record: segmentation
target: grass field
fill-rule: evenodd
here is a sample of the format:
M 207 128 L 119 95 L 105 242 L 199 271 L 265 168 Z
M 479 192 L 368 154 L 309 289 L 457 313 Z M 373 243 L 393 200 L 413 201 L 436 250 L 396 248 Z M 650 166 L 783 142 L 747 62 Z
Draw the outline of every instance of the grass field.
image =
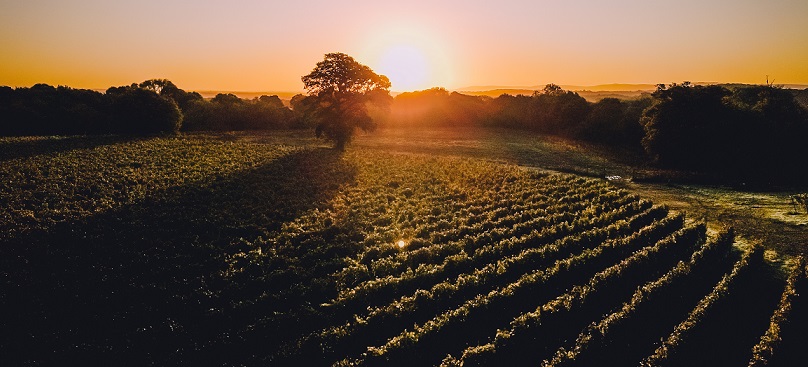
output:
M 804 228 L 804 215 L 784 214 L 776 198 L 785 193 L 754 194 L 694 186 L 639 184 L 625 178 L 659 176 L 668 174 L 637 165 L 633 157 L 564 141 L 495 131 L 474 130 L 461 133 L 430 131 L 409 135 L 393 131 L 359 137 L 348 153 L 339 154 L 302 133 L 194 135 L 161 138 L 67 137 L 0 139 L 0 294 L 4 315 L 0 336 L 1 365 L 465 365 L 590 365 L 610 360 L 613 365 L 760 365 L 765 361 L 786 366 L 803 357 L 800 348 L 806 339 L 805 263 L 785 260 L 783 269 L 764 257 L 764 246 L 781 254 L 801 254 L 802 235 L 757 233 L 738 227 L 739 240 L 723 225 L 771 218 L 755 228 Z M 766 210 L 732 211 L 743 196 L 750 207 L 770 199 Z M 716 199 L 700 209 L 679 191 Z M 728 215 L 708 205 L 722 205 Z

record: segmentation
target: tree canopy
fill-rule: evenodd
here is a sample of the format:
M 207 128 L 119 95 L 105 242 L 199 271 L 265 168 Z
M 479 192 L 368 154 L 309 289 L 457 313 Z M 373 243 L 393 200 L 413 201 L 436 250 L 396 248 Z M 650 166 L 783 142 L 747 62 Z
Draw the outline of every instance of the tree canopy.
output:
M 365 94 L 377 89 L 388 90 L 391 85 L 389 80 L 386 76 L 377 74 L 367 66 L 360 63 L 350 56 L 343 53 L 330 53 L 325 55 L 324 60 L 317 63 L 311 73 L 301 78 L 309 95 L 323 96 L 329 94 Z
M 360 63 L 350 56 L 342 53 L 330 53 L 325 55 L 324 60 L 318 63 L 311 73 L 302 77 L 303 82 L 309 98 L 314 100 L 306 105 L 314 107 L 308 110 L 314 117 L 317 136 L 323 136 L 334 142 L 336 148 L 342 150 L 352 138 L 356 128 L 369 131 L 375 128 L 375 123 L 368 114 L 367 107 L 368 103 L 383 104 L 389 100 L 390 81 L 386 76 L 377 74 L 367 66 Z

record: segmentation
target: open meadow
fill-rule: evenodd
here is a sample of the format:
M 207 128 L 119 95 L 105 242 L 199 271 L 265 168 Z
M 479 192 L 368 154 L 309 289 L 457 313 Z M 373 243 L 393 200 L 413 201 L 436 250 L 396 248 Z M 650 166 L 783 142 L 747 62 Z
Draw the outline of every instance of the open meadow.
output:
M 806 264 L 797 256 L 805 253 L 807 214 L 793 212 L 788 191 L 766 193 L 674 183 L 682 174 L 641 166 L 631 153 L 513 131 L 471 129 L 463 131 L 384 131 L 358 136 L 345 153 L 329 148 L 306 132 L 230 133 L 131 138 L 113 136 L 0 138 L 0 306 L 5 310 L 0 333 L 0 365 L 179 365 L 495 366 L 500 365 L 590 366 L 607 361 L 614 366 L 788 366 L 803 358 L 808 333 Z

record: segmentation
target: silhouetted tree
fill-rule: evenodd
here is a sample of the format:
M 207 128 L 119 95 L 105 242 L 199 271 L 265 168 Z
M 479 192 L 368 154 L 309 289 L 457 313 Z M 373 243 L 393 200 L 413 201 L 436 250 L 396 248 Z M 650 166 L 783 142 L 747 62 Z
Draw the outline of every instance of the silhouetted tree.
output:
M 37 84 L 29 88 L 16 88 L 2 87 L 0 95 L 0 135 L 68 135 L 102 133 L 107 131 L 110 122 L 108 102 L 104 95 L 96 91 L 81 89 L 75 89 L 63 86 L 55 87 L 45 84 Z
M 225 104 L 239 104 L 243 102 L 241 98 L 231 93 L 219 93 L 211 99 L 211 102 Z
M 808 135 L 808 123 L 806 111 L 799 103 L 792 92 L 773 85 L 746 86 L 733 89 L 731 94 L 727 99 L 731 107 L 737 110 L 744 127 L 743 133 L 746 164 L 762 174 L 771 175 L 802 176 L 804 180 L 808 174 L 805 170 L 795 170 L 794 168 L 803 164 L 798 157 L 804 156 L 804 145 Z
M 648 105 L 648 99 L 631 101 L 624 101 L 614 98 L 605 98 L 592 104 L 588 115 L 575 129 L 574 138 L 606 144 L 639 148 L 644 133 L 643 128 L 639 121 L 642 110 Z
M 167 79 L 150 79 L 140 83 L 108 88 L 106 93 L 40 84 L 27 88 L 0 87 L 0 135 L 56 135 L 121 133 L 128 134 L 148 134 L 174 132 L 179 128 L 192 131 L 209 130 L 217 131 L 282 129 L 300 126 L 300 121 L 290 109 L 285 106 L 278 96 L 263 96 L 250 100 L 244 100 L 232 94 L 221 94 L 208 101 L 196 92 L 187 92 L 179 88 Z
M 209 130 L 216 131 L 257 130 L 281 129 L 297 127 L 298 120 L 294 113 L 287 107 L 283 103 L 278 96 L 262 96 L 249 100 L 242 99 L 233 94 L 220 94 L 209 101 L 203 100 L 192 101 L 183 111 L 185 115 L 184 129 L 190 131 L 205 131 Z
M 187 92 L 177 87 L 174 83 L 167 79 L 149 79 L 139 84 L 139 87 L 144 89 L 151 90 L 163 97 L 169 98 L 175 101 L 182 111 L 193 101 L 203 100 L 203 98 L 198 92 Z
M 324 60 L 318 63 L 311 73 L 302 77 L 305 88 L 314 106 L 312 110 L 316 123 L 315 132 L 318 137 L 323 136 L 335 143 L 335 149 L 343 150 L 347 144 L 352 138 L 357 128 L 367 131 L 375 129 L 375 123 L 368 114 L 366 104 L 372 101 L 381 101 L 379 94 L 389 96 L 390 81 L 386 76 L 377 74 L 368 67 L 358 62 L 350 56 L 342 53 L 330 53 L 325 55 Z
M 315 98 L 301 94 L 296 94 L 290 101 L 290 105 L 296 120 L 301 127 L 306 128 L 312 128 L 316 127 L 317 123 L 315 115 L 316 103 Z
M 171 94 L 178 90 L 178 89 L 174 83 L 167 79 L 149 79 L 139 84 L 139 87 L 142 88 L 153 91 L 159 95 L 164 95 Z
M 504 127 L 522 129 L 530 129 L 534 128 L 536 117 L 532 107 L 533 97 L 524 95 L 515 95 L 503 94 L 492 101 L 492 111 L 487 124 L 496 127 Z
M 542 91 L 538 91 L 534 93 L 532 110 L 535 120 L 535 127 L 537 131 L 558 135 L 570 137 L 574 136 L 576 130 L 576 126 L 584 120 L 589 112 L 589 103 L 582 97 L 575 92 L 565 91 L 560 87 L 554 84 L 547 84 Z
M 421 126 L 430 127 L 451 125 L 449 93 L 445 88 L 431 88 L 421 91 L 405 92 L 398 95 L 394 98 L 394 102 L 391 107 L 390 120 L 390 124 L 401 127 L 410 127 Z
M 133 85 L 129 87 L 118 87 L 110 88 L 107 92 L 111 99 L 111 106 L 113 118 L 113 132 L 129 134 L 175 133 L 179 131 L 183 118 L 182 114 L 176 102 L 172 99 L 159 96 L 156 92 Z
M 269 96 L 265 95 L 260 95 L 262 96 L 258 97 L 258 102 L 268 107 L 277 108 L 281 108 L 285 107 L 283 103 L 280 98 L 276 95 Z
M 646 133 L 642 143 L 649 156 L 659 164 L 672 167 L 694 169 L 707 169 L 726 162 L 733 152 L 715 148 L 728 146 L 722 141 L 729 137 L 720 134 L 727 132 L 733 121 L 732 113 L 723 102 L 729 91 L 719 86 L 694 86 L 687 82 L 680 85 L 673 84 L 669 87 L 661 86 L 653 94 L 655 101 L 646 111 L 643 118 L 643 123 Z
M 804 109 L 808 109 L 808 89 L 805 89 L 801 90 L 791 90 L 794 95 L 795 101 Z
M 662 86 L 653 94 L 654 102 L 644 113 L 643 122 L 646 133 L 642 143 L 648 154 L 660 164 L 672 167 L 719 172 L 729 177 L 764 183 L 773 180 L 795 181 L 808 179 L 803 169 L 804 164 L 799 157 L 804 156 L 804 142 L 808 136 L 808 123 L 805 110 L 795 101 L 793 93 L 774 86 L 696 86 L 686 83 L 681 85 Z

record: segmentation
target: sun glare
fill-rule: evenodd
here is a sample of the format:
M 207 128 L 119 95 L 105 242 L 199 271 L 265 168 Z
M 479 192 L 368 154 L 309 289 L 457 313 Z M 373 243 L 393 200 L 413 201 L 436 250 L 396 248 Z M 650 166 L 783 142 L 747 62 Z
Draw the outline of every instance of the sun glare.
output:
M 430 68 L 428 61 L 422 51 L 415 47 L 410 45 L 395 45 L 390 47 L 381 54 L 379 65 L 379 72 L 385 75 L 390 79 L 393 90 L 406 91 L 427 88 L 429 80 Z
M 451 50 L 440 36 L 440 32 L 436 32 L 426 27 L 415 24 L 401 24 L 396 25 L 387 24 L 379 29 L 385 29 L 369 35 L 364 43 L 363 52 L 359 52 L 360 59 L 368 60 L 369 66 L 378 73 L 385 75 L 391 80 L 391 91 L 402 92 L 420 90 L 436 87 L 451 87 L 453 76 L 450 59 Z

